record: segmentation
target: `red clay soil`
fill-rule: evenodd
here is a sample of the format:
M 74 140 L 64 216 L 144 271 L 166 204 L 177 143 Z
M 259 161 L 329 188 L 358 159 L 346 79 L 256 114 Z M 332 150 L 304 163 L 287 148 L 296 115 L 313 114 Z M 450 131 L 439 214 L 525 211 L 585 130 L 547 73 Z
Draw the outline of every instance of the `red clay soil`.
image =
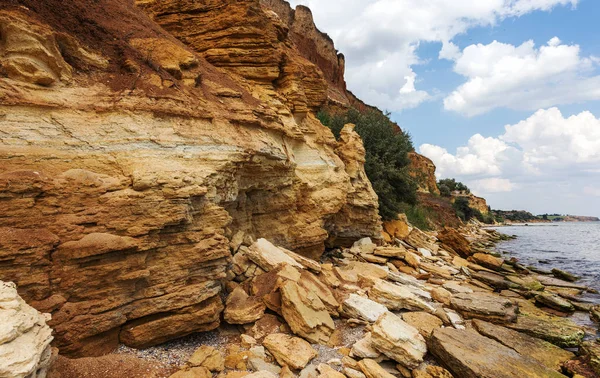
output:
M 455 228 L 460 226 L 462 223 L 456 215 L 456 213 L 452 206 L 452 203 L 447 199 L 429 194 L 425 193 L 418 193 L 418 203 L 425 208 L 429 210 L 432 215 L 432 219 L 429 220 L 433 222 L 437 229 L 441 229 L 445 227 L 451 227 Z
M 47 377 L 50 378 L 165 378 L 170 376 L 175 371 L 164 367 L 155 362 L 143 360 L 134 356 L 122 355 L 108 355 L 103 357 L 91 358 L 69 359 L 60 355 L 57 360 L 53 365 Z
M 90 50 L 99 53 L 109 60 L 109 67 L 105 70 L 98 70 L 92 67 L 81 66 L 81 62 L 68 61 L 77 71 L 87 73 L 96 70 L 103 75 L 102 79 L 88 75 L 88 79 L 106 83 L 116 92 L 131 89 L 132 83 L 136 83 L 136 89 L 140 89 L 152 96 L 179 93 L 173 88 L 160 89 L 137 82 L 138 73 L 129 71 L 127 60 L 135 62 L 145 71 L 156 71 L 156 67 L 149 67 L 146 57 L 130 46 L 129 41 L 134 38 L 162 38 L 170 40 L 189 50 L 189 48 L 159 26 L 142 10 L 136 6 L 132 0 L 0 0 L 0 10 L 19 10 L 41 23 L 49 25 L 55 32 L 69 34 Z M 256 105 L 258 101 L 231 79 L 217 70 L 200 56 L 198 60 L 204 78 L 241 92 L 245 102 Z M 169 73 L 158 72 L 162 78 L 178 82 Z M 188 95 L 204 97 L 213 97 L 204 93 L 193 94 L 188 91 Z

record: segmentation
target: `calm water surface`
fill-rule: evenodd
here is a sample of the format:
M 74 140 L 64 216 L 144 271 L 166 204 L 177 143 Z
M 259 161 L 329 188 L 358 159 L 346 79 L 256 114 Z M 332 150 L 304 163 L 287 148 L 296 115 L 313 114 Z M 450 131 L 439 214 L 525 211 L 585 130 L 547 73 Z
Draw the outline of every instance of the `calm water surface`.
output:
M 556 267 L 576 274 L 582 277 L 581 283 L 600 291 L 600 222 L 583 222 L 579 223 L 563 223 L 537 224 L 526 226 L 512 226 L 496 228 L 500 232 L 511 235 L 516 235 L 517 239 L 499 243 L 496 249 L 508 255 L 516 257 L 525 265 L 532 265 L 547 270 Z M 585 299 L 600 303 L 600 295 L 586 295 Z

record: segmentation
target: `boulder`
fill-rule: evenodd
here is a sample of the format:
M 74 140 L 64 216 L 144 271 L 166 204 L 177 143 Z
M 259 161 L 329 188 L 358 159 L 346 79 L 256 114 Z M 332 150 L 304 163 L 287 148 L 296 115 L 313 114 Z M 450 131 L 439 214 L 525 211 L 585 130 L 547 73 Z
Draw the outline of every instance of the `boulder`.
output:
M 316 294 L 308 291 L 293 281 L 287 281 L 280 287 L 282 303 L 282 315 L 294 333 L 301 336 L 313 343 L 326 343 L 335 328 L 334 323 L 328 312 L 326 307 Z
M 575 311 L 575 307 L 568 301 L 564 299 L 559 296 L 549 293 L 541 293 L 535 296 L 535 301 L 540 304 L 551 308 L 557 310 L 565 312 L 571 312 Z
M 29 377 L 44 378 L 54 358 L 50 344 L 53 339 L 52 331 L 46 322 L 50 320 L 50 315 L 40 313 L 24 301 L 19 295 L 15 283 L 0 281 L 0 317 L 1 321 L 0 328 L 0 377 Z
M 230 293 L 227 299 L 224 312 L 224 320 L 230 324 L 247 324 L 255 322 L 263 316 L 266 309 L 266 307 L 262 299 L 256 296 L 249 296 L 240 285 Z
M 367 378 L 395 378 L 395 376 L 391 374 L 379 365 L 376 361 L 371 359 L 366 358 L 358 362 L 358 365 Z
M 552 274 L 557 278 L 570 282 L 575 282 L 577 281 L 581 278 L 569 272 L 555 268 L 553 269 L 552 270 Z
M 445 283 L 444 283 L 442 287 L 447 290 L 451 293 L 455 294 L 460 293 L 468 294 L 473 293 L 473 289 L 470 288 L 459 283 L 455 281 L 450 281 Z
M 308 291 L 316 294 L 327 308 L 328 312 L 333 316 L 339 316 L 340 304 L 336 298 L 333 291 L 322 281 L 315 275 L 307 271 L 302 271 L 299 279 L 297 283 Z
M 372 335 L 368 331 L 364 337 L 353 344 L 350 352 L 350 356 L 353 357 L 378 359 L 382 354 L 373 346 L 372 339 Z
M 514 322 L 517 317 L 518 306 L 509 299 L 495 294 L 480 292 L 475 292 L 470 294 L 462 293 L 455 294 L 451 300 L 451 306 L 466 318 L 472 318 L 485 320 L 498 323 L 503 323 Z
M 356 283 L 359 281 L 359 277 L 361 276 L 372 279 L 382 279 L 387 278 L 388 274 L 388 270 L 378 265 L 370 263 L 366 263 L 355 261 L 351 261 L 347 266 L 334 268 L 338 275 L 345 281 L 352 283 Z
M 400 364 L 408 368 L 415 368 L 423 361 L 423 357 L 427 352 L 427 347 L 425 341 L 417 329 L 411 326 L 396 315 L 390 312 L 385 312 L 372 327 L 372 345 L 379 351 Z
M 493 255 L 482 253 L 474 253 L 469 259 L 482 266 L 491 269 L 496 270 L 500 270 L 504 262 L 504 259 L 492 256 Z
M 540 378 L 565 378 L 565 376 L 539 363 L 535 360 L 520 354 L 514 350 L 480 334 L 473 330 L 460 330 L 449 328 L 442 328 L 434 331 L 428 345 L 431 353 L 448 368 L 456 377 L 467 378 L 513 378 L 517 377 Z
M 451 302 L 452 294 L 447 290 L 442 287 L 436 287 L 431 291 L 431 295 L 433 299 L 447 306 L 449 306 Z
M 385 306 L 391 311 L 404 309 L 413 311 L 424 310 L 430 312 L 434 312 L 435 310 L 431 303 L 424 300 L 412 292 L 408 287 L 399 285 L 382 280 L 376 280 L 374 285 L 368 291 L 369 298 Z
M 318 355 L 308 342 L 300 338 L 279 333 L 269 335 L 264 339 L 263 344 L 269 351 L 281 366 L 286 365 L 293 369 L 303 369 L 312 359 Z
M 443 323 L 438 317 L 430 314 L 426 312 L 407 312 L 402 314 L 402 320 L 403 320 L 410 325 L 419 330 L 420 334 L 426 339 L 430 336 L 435 329 L 442 327 Z
M 387 307 L 368 298 L 352 293 L 343 303 L 343 311 L 345 315 L 351 318 L 358 318 L 370 322 L 374 322 L 378 320 L 381 315 L 387 312 Z
M 356 253 L 373 254 L 374 251 L 377 247 L 377 245 L 372 242 L 371 238 L 366 237 L 368 238 L 363 238 L 359 240 L 354 243 L 351 249 Z
M 548 368 L 559 371 L 563 363 L 575 357 L 573 353 L 565 350 L 543 340 L 500 326 L 479 320 L 473 320 L 473 325 L 480 334 L 492 339 L 514 350 L 518 353 L 529 357 L 537 361 Z
M 383 223 L 383 227 L 386 232 L 391 236 L 400 240 L 402 240 L 408 236 L 412 230 L 412 227 L 409 226 L 407 221 L 398 219 L 400 220 L 387 221 Z
M 471 247 L 469 241 L 456 230 L 457 229 L 447 227 L 440 232 L 439 231 L 437 236 L 441 243 L 444 249 L 453 251 L 457 253 L 464 258 L 469 257 L 472 253 Z
M 496 289 L 502 290 L 504 289 L 508 289 L 512 287 L 517 287 L 519 286 L 507 280 L 501 275 L 485 271 L 478 271 L 476 272 L 472 272 L 472 277 L 486 284 L 491 286 Z
M 264 238 L 260 238 L 247 249 L 246 253 L 249 259 L 251 260 L 261 268 L 267 272 L 274 269 L 281 264 L 288 264 L 302 270 L 303 266 L 283 251 Z
M 221 352 L 210 346 L 203 345 L 194 352 L 187 362 L 188 365 L 192 367 L 203 367 L 207 369 L 212 372 L 219 372 L 224 370 L 224 358 Z
M 403 246 L 393 247 L 385 246 L 387 247 L 377 247 L 372 253 L 378 256 L 394 258 L 404 258 L 407 251 Z
M 585 359 L 590 366 L 595 372 L 595 373 L 600 375 L 600 344 L 598 340 L 593 341 L 587 341 L 581 344 L 580 353 Z

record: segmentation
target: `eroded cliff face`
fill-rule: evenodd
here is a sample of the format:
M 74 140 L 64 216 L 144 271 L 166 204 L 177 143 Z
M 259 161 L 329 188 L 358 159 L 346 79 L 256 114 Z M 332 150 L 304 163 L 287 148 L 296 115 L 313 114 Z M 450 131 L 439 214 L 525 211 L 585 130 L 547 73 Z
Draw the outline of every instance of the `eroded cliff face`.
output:
M 381 230 L 376 197 L 362 169 L 364 154 L 347 152 L 361 146 L 359 137 L 350 129 L 339 143 L 312 113 L 327 101 L 329 89 L 325 73 L 297 50 L 284 21 L 257 1 L 138 1 L 139 8 L 129 1 L 4 0 L 0 14 L 0 120 L 0 279 L 17 282 L 21 296 L 39 310 L 52 313 L 52 325 L 61 354 L 96 355 L 108 352 L 121 342 L 138 348 L 195 332 L 217 328 L 222 310 L 221 285 L 227 279 L 232 247 L 262 237 L 305 255 L 318 256 L 326 244 L 369 236 L 378 238 Z
M 433 162 L 428 158 L 414 152 L 409 153 L 410 163 L 410 174 L 415 180 L 418 186 L 418 191 L 422 193 L 427 193 L 436 195 L 440 194 L 437 184 L 435 173 L 436 168 Z

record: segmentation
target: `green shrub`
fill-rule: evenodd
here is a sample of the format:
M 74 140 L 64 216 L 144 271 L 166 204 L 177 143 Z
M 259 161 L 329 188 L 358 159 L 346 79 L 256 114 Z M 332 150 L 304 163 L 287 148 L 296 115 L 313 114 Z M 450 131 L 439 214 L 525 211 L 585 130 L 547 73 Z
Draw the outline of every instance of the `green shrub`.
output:
M 442 197 L 450 197 L 452 192 L 448 186 L 444 184 L 438 184 L 438 188 Z
M 317 116 L 320 121 L 331 129 L 337 139 L 344 125 L 351 122 L 356 125 L 355 130 L 362 138 L 366 153 L 365 171 L 373 187 L 379 198 L 379 212 L 384 220 L 396 219 L 402 208 L 403 203 L 415 206 L 417 199 L 416 195 L 417 185 L 409 174 L 409 162 L 408 153 L 414 150 L 410 135 L 399 128 L 389 119 L 389 113 L 385 114 L 374 110 L 362 113 L 352 108 L 347 113 L 339 115 L 332 115 L 323 111 L 319 112 Z
M 432 230 L 431 224 L 429 220 L 433 218 L 430 210 L 419 205 L 413 205 L 403 204 L 401 207 L 401 211 L 406 215 L 409 222 L 414 226 L 421 230 L 426 231 Z
M 449 197 L 453 191 L 458 191 L 466 193 L 466 194 L 470 194 L 470 189 L 466 185 L 461 182 L 457 182 L 454 178 L 449 178 L 447 179 L 443 179 L 438 181 L 438 187 L 440 191 L 442 196 Z M 442 187 L 444 187 L 444 193 L 442 193 Z

